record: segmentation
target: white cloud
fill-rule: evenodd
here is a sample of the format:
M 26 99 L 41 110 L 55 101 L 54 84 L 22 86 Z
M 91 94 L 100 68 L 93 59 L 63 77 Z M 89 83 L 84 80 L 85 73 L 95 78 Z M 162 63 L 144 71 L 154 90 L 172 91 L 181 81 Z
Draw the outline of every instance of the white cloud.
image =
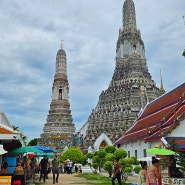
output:
M 122 12 L 123 0 L 105 0 L 78 0 L 74 2 L 74 0 L 51 0 L 53 1 L 45 0 L 29 1 L 19 0 L 3 0 L 0 5 L 0 77 L 0 107 L 5 113 L 12 124 L 17 126 L 28 136 L 29 140 L 40 136 L 47 116 L 51 100 L 51 91 L 55 68 L 56 51 L 60 48 L 60 41 L 64 39 L 64 46 L 67 56 L 67 65 L 68 77 L 70 88 L 70 101 L 72 114 L 77 130 L 85 123 L 92 110 L 96 106 L 100 93 L 108 87 L 112 77 L 115 65 L 115 55 L 118 32 L 119 27 L 122 27 Z M 164 85 L 167 91 L 171 90 L 184 81 L 185 77 L 185 70 L 184 59 L 181 55 L 184 48 L 184 39 L 185 27 L 182 18 L 184 14 L 185 0 L 170 1 L 166 0 L 161 1 L 135 0 L 137 25 L 141 32 L 145 47 L 148 68 L 155 82 L 160 86 L 160 69 L 162 69 L 163 79 Z

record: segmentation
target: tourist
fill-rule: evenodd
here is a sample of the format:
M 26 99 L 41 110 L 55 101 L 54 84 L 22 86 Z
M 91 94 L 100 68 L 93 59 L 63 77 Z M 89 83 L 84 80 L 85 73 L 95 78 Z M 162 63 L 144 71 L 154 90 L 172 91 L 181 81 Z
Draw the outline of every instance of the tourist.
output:
M 112 185 L 115 185 L 114 181 L 115 181 L 116 178 L 117 180 L 119 185 L 123 184 L 121 182 L 121 176 L 120 167 L 119 160 L 117 157 L 114 161 L 114 168 L 112 180 Z
M 67 163 L 66 165 L 67 160 L 65 159 L 63 163 L 64 163 L 64 173 L 67 173 Z
M 1 174 L 3 175 L 7 175 L 8 173 L 8 164 L 9 163 L 5 162 L 4 163 L 1 170 Z
M 69 174 L 72 174 L 73 170 L 73 163 L 70 159 L 69 164 Z
M 67 159 L 65 164 L 66 166 L 66 173 L 69 174 L 70 174 L 70 163 L 69 165 L 70 160 L 68 159 Z
M 157 182 L 157 180 L 160 176 L 159 170 L 160 162 L 156 157 L 152 157 L 152 166 L 149 167 L 147 173 L 147 184 L 151 185 L 155 185 L 159 184 Z
M 82 169 L 81 166 L 79 166 L 78 173 L 82 173 Z
M 42 160 L 40 162 L 40 178 L 39 180 L 40 182 L 42 177 L 43 179 L 44 183 L 47 175 L 47 173 L 48 161 L 45 155 Z
M 146 184 L 147 172 L 147 162 L 145 161 L 140 161 L 140 162 L 142 168 L 139 173 L 138 178 L 138 185 L 145 185 Z
M 55 184 L 55 180 L 57 184 L 58 183 L 59 173 L 60 161 L 59 163 L 58 157 L 59 156 L 55 155 L 53 160 L 52 161 L 52 166 L 53 180 L 53 184 Z M 56 175 L 56 180 L 55 177 L 55 173 Z
M 14 175 L 24 175 L 24 171 L 23 167 L 22 167 L 20 162 L 18 162 L 16 166 L 14 171 Z
M 77 174 L 78 171 L 78 167 L 75 163 L 74 167 L 75 165 L 75 171 Z
M 51 166 L 50 168 L 51 164 L 50 166 L 50 161 L 48 157 L 47 158 L 47 168 L 46 179 L 48 179 L 48 175 L 51 171 Z
M 31 174 L 31 178 L 34 178 L 35 174 L 35 167 L 36 161 L 34 157 L 31 158 L 30 166 Z

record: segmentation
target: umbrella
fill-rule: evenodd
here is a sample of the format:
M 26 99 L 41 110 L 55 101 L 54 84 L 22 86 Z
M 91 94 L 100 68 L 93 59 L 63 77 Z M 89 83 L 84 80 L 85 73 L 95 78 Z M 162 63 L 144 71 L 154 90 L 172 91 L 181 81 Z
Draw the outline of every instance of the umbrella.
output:
M 18 154 L 22 154 L 30 152 L 36 153 L 40 153 L 41 151 L 31 146 L 24 146 L 26 147 L 22 147 L 14 150 L 9 153 L 12 154 L 16 154 L 14 155 Z
M 175 152 L 164 148 L 159 147 L 161 146 L 156 146 L 155 148 L 151 148 L 146 150 L 146 152 L 150 154 L 161 155 L 171 155 L 175 154 Z
M 54 150 L 50 148 L 44 146 L 40 146 L 38 145 L 36 146 L 32 146 L 35 148 L 43 152 L 44 153 L 49 153 L 54 152 Z
M 54 153 L 58 153 L 59 151 L 60 150 L 53 149 L 54 151 Z
M 152 161 L 152 157 L 145 157 L 137 159 L 139 161 L 148 161 L 146 162 Z M 159 160 L 160 160 L 160 158 L 156 158 Z
M 54 157 L 55 154 L 53 153 L 40 153 L 35 156 L 41 157 L 45 156 L 50 157 Z
M 5 150 L 4 151 L 3 145 L 0 144 L 0 155 L 2 155 L 6 153 L 8 152 Z
M 27 156 L 31 158 L 34 158 L 35 156 L 35 154 L 33 153 L 27 153 Z

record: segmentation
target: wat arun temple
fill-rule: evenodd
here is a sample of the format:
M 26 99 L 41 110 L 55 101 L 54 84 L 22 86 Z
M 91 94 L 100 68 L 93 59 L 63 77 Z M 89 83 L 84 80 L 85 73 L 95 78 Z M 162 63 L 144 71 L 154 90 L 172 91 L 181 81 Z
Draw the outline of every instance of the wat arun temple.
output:
M 108 88 L 102 91 L 96 106 L 92 111 L 86 122 L 78 133 L 80 137 L 82 148 L 90 148 L 97 150 L 104 147 L 108 144 L 112 144 L 122 136 L 126 130 L 130 128 L 140 112 L 144 108 L 146 104 L 165 93 L 162 82 L 160 88 L 157 87 L 149 72 L 145 55 L 145 49 L 143 40 L 142 40 L 140 31 L 137 27 L 136 22 L 135 6 L 133 0 L 125 0 L 122 11 L 122 26 L 119 30 L 118 38 L 116 47 L 115 66 L 114 72 Z M 67 63 L 65 51 L 61 48 L 57 53 L 56 62 L 56 70 L 52 90 L 52 101 L 47 119 L 47 123 L 45 123 L 43 131 L 38 141 L 38 145 L 51 146 L 62 151 L 67 144 L 68 148 L 74 144 L 74 139 L 75 125 L 72 118 L 68 96 L 69 91 L 69 87 L 66 70 Z

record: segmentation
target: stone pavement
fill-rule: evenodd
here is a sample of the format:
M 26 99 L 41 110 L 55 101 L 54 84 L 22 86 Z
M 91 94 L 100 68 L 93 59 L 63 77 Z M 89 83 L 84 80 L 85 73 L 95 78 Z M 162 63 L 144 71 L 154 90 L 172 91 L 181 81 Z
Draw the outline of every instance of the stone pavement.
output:
M 77 174 L 75 173 L 71 174 L 61 174 L 59 175 L 59 179 L 58 183 L 55 183 L 55 185 L 73 185 L 71 184 L 78 185 L 88 185 L 88 184 L 85 178 L 77 177 Z M 49 174 L 48 179 L 46 179 L 46 182 L 41 181 L 40 183 L 39 180 L 39 174 L 36 174 L 36 177 L 34 179 L 34 183 L 30 183 L 30 185 L 38 184 L 39 185 L 51 185 L 53 184 L 52 175 L 53 174 Z M 137 177 L 135 176 L 129 176 L 128 180 L 126 181 L 129 182 L 130 182 L 134 184 L 137 184 Z M 107 176 L 107 173 L 103 174 L 103 175 Z M 110 183 L 111 185 L 111 180 Z

